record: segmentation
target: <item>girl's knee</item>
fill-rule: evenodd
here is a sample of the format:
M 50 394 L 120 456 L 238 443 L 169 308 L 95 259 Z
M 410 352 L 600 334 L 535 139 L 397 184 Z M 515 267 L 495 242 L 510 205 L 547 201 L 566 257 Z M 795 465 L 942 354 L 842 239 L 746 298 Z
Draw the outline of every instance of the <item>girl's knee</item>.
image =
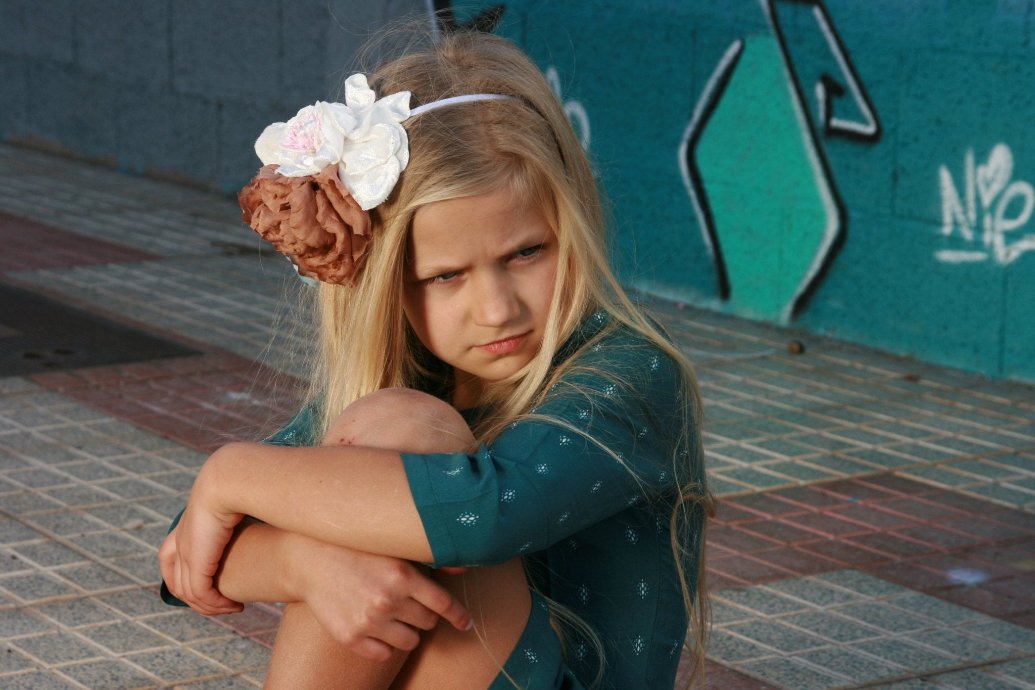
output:
M 389 388 L 377 391 L 361 398 L 350 405 L 331 423 L 323 441 L 325 445 L 352 445 L 395 449 L 410 452 L 448 452 L 468 449 L 476 442 L 464 418 L 451 406 L 434 396 L 407 388 Z

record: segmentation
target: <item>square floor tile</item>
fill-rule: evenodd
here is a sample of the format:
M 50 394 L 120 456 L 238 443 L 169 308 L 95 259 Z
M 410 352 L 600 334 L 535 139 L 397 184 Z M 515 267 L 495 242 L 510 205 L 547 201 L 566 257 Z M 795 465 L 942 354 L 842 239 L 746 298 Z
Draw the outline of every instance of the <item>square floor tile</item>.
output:
M 45 665 L 50 666 L 70 662 L 102 657 L 106 654 L 101 649 L 88 644 L 78 637 L 68 633 L 58 632 L 35 636 L 20 638 L 13 642 L 20 650 L 31 656 L 41 660 Z

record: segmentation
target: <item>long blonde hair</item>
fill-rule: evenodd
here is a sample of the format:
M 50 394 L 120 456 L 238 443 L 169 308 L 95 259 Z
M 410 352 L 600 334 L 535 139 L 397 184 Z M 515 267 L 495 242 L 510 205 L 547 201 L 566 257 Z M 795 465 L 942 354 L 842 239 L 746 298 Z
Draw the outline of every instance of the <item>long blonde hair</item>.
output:
M 631 329 L 671 357 L 682 373 L 687 404 L 682 436 L 672 449 L 672 464 L 682 486 L 671 519 L 673 549 L 695 640 L 696 671 L 702 669 L 707 611 L 703 578 L 703 530 L 711 499 L 704 484 L 699 425 L 701 410 L 695 376 L 685 358 L 627 296 L 610 269 L 600 199 L 587 158 L 555 94 L 537 67 L 512 43 L 489 34 L 458 32 L 445 35 L 424 48 L 387 62 L 368 76 L 372 87 L 380 96 L 410 90 L 412 106 L 453 96 L 475 93 L 502 94 L 512 98 L 448 106 L 407 120 L 411 160 L 387 201 L 372 212 L 373 228 L 368 256 L 355 286 L 320 284 L 317 305 L 320 333 L 310 396 L 320 411 L 323 429 L 352 401 L 387 386 L 427 386 L 430 356 L 408 326 L 402 308 L 402 288 L 408 235 L 415 212 L 426 204 L 508 188 L 544 212 L 557 238 L 558 250 L 555 289 L 539 355 L 509 379 L 487 386 L 485 404 L 494 410 L 473 429 L 479 441 L 490 441 L 517 418 L 526 417 L 571 362 L 554 367 L 551 358 L 584 318 L 596 310 L 606 310 L 615 325 Z M 683 563 L 694 564 L 697 587 L 689 586 Z

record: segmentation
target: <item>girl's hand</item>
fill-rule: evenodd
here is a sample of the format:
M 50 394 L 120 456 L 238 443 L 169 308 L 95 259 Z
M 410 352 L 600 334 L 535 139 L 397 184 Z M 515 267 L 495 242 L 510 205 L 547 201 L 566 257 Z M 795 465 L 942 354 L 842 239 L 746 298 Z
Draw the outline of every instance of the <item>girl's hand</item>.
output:
M 210 474 L 205 471 L 211 463 L 206 463 L 195 482 L 188 503 L 175 529 L 168 535 L 159 551 L 159 560 L 163 577 L 170 592 L 204 615 L 211 615 L 236 612 L 242 609 L 242 605 L 221 595 L 215 587 L 213 580 L 219 569 L 225 547 L 233 535 L 234 528 L 245 516 L 238 514 L 220 514 L 210 490 Z
M 208 595 L 198 599 L 192 590 L 188 590 L 185 586 L 184 566 L 177 549 L 178 525 L 165 539 L 159 551 L 159 562 L 163 580 L 169 592 L 195 610 L 205 615 L 213 615 L 238 612 L 244 607 L 239 603 L 222 596 L 213 588 Z
M 386 661 L 395 649 L 411 651 L 420 643 L 419 631 L 435 628 L 441 617 L 462 632 L 473 628 L 472 617 L 461 603 L 417 566 L 405 560 L 355 551 L 344 547 L 334 546 L 300 535 L 291 535 L 295 538 L 291 559 L 294 582 L 292 587 L 298 599 L 305 602 L 330 635 L 356 654 L 374 661 Z

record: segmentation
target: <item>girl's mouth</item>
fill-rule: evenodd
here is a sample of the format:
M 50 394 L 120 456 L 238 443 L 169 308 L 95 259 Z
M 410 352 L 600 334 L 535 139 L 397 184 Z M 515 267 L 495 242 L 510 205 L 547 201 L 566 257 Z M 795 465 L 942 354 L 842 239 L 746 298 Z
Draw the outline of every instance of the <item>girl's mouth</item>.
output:
M 480 349 L 490 354 L 498 356 L 507 355 L 517 351 L 524 343 L 530 332 L 528 332 L 477 346 Z

